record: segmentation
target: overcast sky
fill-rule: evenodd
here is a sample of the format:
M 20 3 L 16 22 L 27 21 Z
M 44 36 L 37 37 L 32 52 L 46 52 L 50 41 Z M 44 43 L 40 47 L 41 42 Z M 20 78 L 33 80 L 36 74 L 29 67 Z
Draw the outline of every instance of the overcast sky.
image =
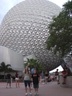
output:
M 14 6 L 20 2 L 25 1 L 23 0 L 0 0 L 1 1 L 0 4 L 0 24 L 2 20 L 6 13 Z M 62 5 L 69 0 L 48 0 L 53 2 L 62 8 Z

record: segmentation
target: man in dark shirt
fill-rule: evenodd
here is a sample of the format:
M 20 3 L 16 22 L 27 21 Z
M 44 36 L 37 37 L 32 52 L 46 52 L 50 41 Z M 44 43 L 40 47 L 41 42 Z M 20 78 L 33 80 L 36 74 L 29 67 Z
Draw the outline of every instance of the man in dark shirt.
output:
M 11 74 L 9 72 L 7 75 L 7 82 L 6 89 L 8 86 L 8 84 L 11 89 Z
M 35 69 L 33 74 L 32 75 L 33 86 L 35 91 L 35 95 L 38 95 L 39 81 L 40 79 L 39 74 L 38 74 L 36 69 Z
M 58 84 L 60 84 L 59 81 L 60 81 L 60 77 L 59 74 L 58 69 L 56 69 L 55 76 L 55 78 Z

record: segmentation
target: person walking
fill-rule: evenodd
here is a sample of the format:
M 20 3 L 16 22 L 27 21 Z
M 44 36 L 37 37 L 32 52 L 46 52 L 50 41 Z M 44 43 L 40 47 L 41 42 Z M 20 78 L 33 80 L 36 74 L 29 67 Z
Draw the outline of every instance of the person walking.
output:
M 34 90 L 35 92 L 35 96 L 38 96 L 38 92 L 39 86 L 40 77 L 36 69 L 35 68 L 33 75 L 32 73 L 32 78 Z
M 16 72 L 15 77 L 16 84 L 16 88 L 20 87 L 19 79 L 19 75 L 18 72 Z
M 45 82 L 47 85 L 49 74 L 49 72 L 47 70 L 45 73 Z
M 63 79 L 63 83 L 61 84 L 66 84 L 66 80 L 68 75 L 68 70 L 69 69 L 65 68 L 64 69 L 62 72 Z
M 60 84 L 60 78 L 59 74 L 58 69 L 56 69 L 55 76 L 55 78 L 58 84 Z
M 6 89 L 7 87 L 8 89 L 8 85 L 11 89 L 11 74 L 9 72 L 6 77 L 7 79 Z
M 29 95 L 31 96 L 32 95 L 31 90 L 31 75 L 28 67 L 27 65 L 23 72 L 24 74 L 24 79 L 25 91 L 25 96 L 28 96 L 28 92 L 29 90 Z M 28 88 L 27 89 L 27 87 L 28 87 Z

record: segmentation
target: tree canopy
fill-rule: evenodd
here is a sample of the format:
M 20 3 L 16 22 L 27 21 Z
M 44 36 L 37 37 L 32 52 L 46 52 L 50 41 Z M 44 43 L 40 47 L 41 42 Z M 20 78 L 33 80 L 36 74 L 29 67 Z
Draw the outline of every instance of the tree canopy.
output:
M 10 64 L 7 64 L 6 66 L 5 62 L 2 62 L 0 66 L 0 72 L 4 72 L 4 73 L 13 71 L 13 69 L 12 69 Z
M 27 65 L 31 68 L 29 69 L 36 68 L 39 72 L 42 71 L 42 66 L 37 60 L 32 58 L 33 59 L 27 59 L 27 61 L 24 65 L 24 66 L 28 66 Z
M 50 24 L 49 25 L 48 29 L 49 31 L 49 36 L 46 42 L 47 44 L 47 48 L 48 50 L 53 49 L 55 54 L 58 52 L 60 53 L 62 57 L 69 52 L 70 52 L 70 51 L 72 44 L 72 1 L 70 1 L 66 2 L 63 6 L 63 9 L 62 10 L 57 17 L 53 17 L 53 18 Z

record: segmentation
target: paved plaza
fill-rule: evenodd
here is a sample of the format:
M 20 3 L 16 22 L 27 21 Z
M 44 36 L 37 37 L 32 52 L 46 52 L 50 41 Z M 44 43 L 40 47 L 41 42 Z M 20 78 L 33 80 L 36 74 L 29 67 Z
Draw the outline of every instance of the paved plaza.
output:
M 61 86 L 56 83 L 58 82 L 49 82 L 46 84 L 40 84 L 39 92 L 39 96 L 72 96 L 72 88 L 67 88 L 61 87 Z M 24 85 L 23 83 L 20 83 L 20 88 L 16 88 L 15 85 L 15 83 L 12 83 L 12 88 L 6 88 L 6 83 L 0 83 L 0 96 L 25 96 L 25 92 Z M 33 95 L 31 96 L 34 96 L 34 92 L 32 88 L 32 91 Z

